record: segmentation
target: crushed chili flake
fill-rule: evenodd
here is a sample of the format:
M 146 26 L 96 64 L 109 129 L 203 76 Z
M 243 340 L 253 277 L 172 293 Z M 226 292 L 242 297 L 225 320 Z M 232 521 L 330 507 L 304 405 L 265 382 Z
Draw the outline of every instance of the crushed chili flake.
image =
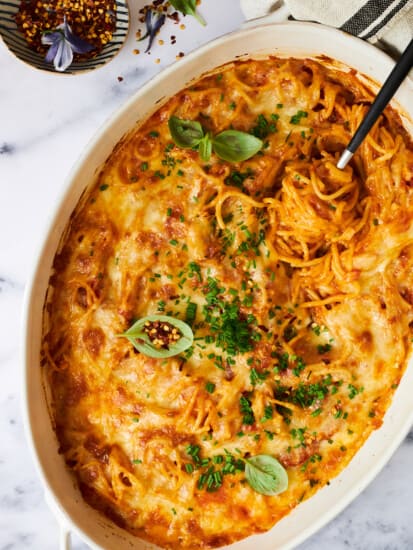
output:
M 52 31 L 62 24 L 65 16 L 73 34 L 86 41 L 94 47 L 89 53 L 81 54 L 75 54 L 75 59 L 83 59 L 93 57 L 99 53 L 112 39 L 116 26 L 116 0 L 51 0 L 42 2 L 35 0 L 23 0 L 15 17 L 16 24 L 24 36 L 30 48 L 43 55 L 47 52 L 48 46 L 43 45 L 41 41 L 42 36 L 45 31 Z
M 175 327 L 171 324 L 167 322 L 153 321 L 146 321 L 143 330 L 148 336 L 154 346 L 158 348 L 168 349 L 168 346 L 177 342 L 182 336 L 181 332 Z

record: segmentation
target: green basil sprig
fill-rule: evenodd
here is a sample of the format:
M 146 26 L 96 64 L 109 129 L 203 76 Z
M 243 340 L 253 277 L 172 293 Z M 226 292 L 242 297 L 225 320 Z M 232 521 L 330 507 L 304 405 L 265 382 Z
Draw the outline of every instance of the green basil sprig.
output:
M 125 332 L 119 335 L 128 339 L 138 351 L 150 357 L 157 358 L 165 358 L 175 356 L 189 348 L 192 345 L 194 336 L 191 327 L 184 322 L 173 317 L 162 315 L 150 315 L 140 319 L 136 322 Z M 180 336 L 179 340 L 170 344 L 168 348 L 156 347 L 152 342 L 145 330 L 145 323 L 152 323 L 156 321 L 163 323 L 167 323 L 178 329 Z
M 169 0 L 170 4 L 177 10 L 186 15 L 190 15 L 194 17 L 204 26 L 207 25 L 205 21 L 196 10 L 196 0 Z
M 212 151 L 220 158 L 229 162 L 238 162 L 246 160 L 252 157 L 262 148 L 263 142 L 258 138 L 248 133 L 235 130 L 226 130 L 214 136 L 204 132 L 201 125 L 198 121 L 186 120 L 173 116 L 168 119 L 168 124 L 172 139 L 177 146 L 184 148 L 198 149 L 201 158 L 205 161 L 209 161 Z
M 245 458 L 245 477 L 249 484 L 255 491 L 268 496 L 273 496 L 285 491 L 288 487 L 288 476 L 286 471 L 283 466 L 279 463 L 277 459 L 269 455 L 262 454 L 249 458 Z
M 180 119 L 177 117 L 173 116 L 168 120 L 168 124 L 171 135 L 176 145 L 182 148 L 196 148 L 204 137 L 204 132 L 200 123 L 196 121 Z

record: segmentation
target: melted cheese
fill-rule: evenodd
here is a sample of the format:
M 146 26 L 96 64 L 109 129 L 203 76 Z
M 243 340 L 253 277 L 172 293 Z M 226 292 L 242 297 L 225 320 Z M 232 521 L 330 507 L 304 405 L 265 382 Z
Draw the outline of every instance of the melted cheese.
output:
M 275 59 L 236 63 L 180 92 L 117 146 L 85 200 L 76 210 L 54 264 L 45 313 L 43 362 L 52 392 L 57 432 L 66 461 L 75 474 L 85 499 L 131 533 L 166 548 L 213 548 L 267 529 L 344 469 L 373 429 L 378 428 L 407 362 L 411 342 L 413 257 L 412 146 L 396 112 L 388 107 L 345 171 L 335 169 L 337 159 L 366 111 L 373 95 L 352 74 L 308 60 Z M 213 134 L 230 127 L 257 133 L 265 142 L 261 152 L 245 162 L 230 164 L 213 155 L 207 165 L 194 150 L 174 147 L 166 122 L 171 115 L 199 121 Z M 138 318 L 162 312 L 185 320 L 188 301 L 196 304 L 195 339 L 191 352 L 163 360 L 141 355 L 121 334 Z M 261 454 L 273 455 L 288 470 L 289 488 L 273 498 L 256 492 L 246 481 L 242 467 L 222 476 L 222 484 L 209 492 L 201 480 L 210 468 L 221 473 L 229 455 L 236 459 Z M 190 456 L 191 446 L 198 448 L 201 465 Z

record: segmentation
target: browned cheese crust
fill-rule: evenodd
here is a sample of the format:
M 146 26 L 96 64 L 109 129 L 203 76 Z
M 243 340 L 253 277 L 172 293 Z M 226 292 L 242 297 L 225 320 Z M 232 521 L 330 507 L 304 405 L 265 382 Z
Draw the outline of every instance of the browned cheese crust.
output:
M 76 209 L 54 265 L 46 307 L 42 362 L 52 392 L 54 417 L 62 454 L 76 477 L 85 499 L 131 533 L 166 548 L 214 548 L 268 529 L 335 476 L 346 466 L 372 431 L 379 427 L 405 368 L 410 348 L 413 294 L 412 145 L 397 113 L 388 107 L 345 171 L 336 169 L 336 161 L 368 109 L 373 96 L 352 71 L 341 70 L 327 61 L 272 59 L 232 63 L 177 94 L 116 147 L 97 180 Z M 265 144 L 260 152 L 247 161 L 229 164 L 213 154 L 209 162 L 202 161 L 196 150 L 178 148 L 172 141 L 167 122 L 171 115 L 200 122 L 213 135 L 229 128 L 255 133 Z M 118 337 L 138 318 L 151 314 L 165 314 L 185 320 L 188 303 L 196 304 L 193 348 L 169 359 L 154 359 L 137 352 L 127 339 Z M 210 467 L 221 472 L 230 455 L 236 459 L 265 453 L 276 457 L 288 472 L 289 488 L 272 498 L 252 490 L 243 471 L 224 472 L 221 485 L 210 490 L 200 480 Z M 188 450 L 196 448 L 203 465 L 198 464 Z

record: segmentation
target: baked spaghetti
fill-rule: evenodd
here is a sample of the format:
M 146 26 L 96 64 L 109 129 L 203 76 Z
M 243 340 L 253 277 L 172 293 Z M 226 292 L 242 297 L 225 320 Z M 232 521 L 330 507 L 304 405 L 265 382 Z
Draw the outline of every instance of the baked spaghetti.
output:
M 388 107 L 344 171 L 336 169 L 337 159 L 367 111 L 374 94 L 351 72 L 336 67 L 329 60 L 272 59 L 233 62 L 177 94 L 119 143 L 101 171 L 97 182 L 86 192 L 73 215 L 55 259 L 45 308 L 42 362 L 51 390 L 53 415 L 61 452 L 75 475 L 84 498 L 130 533 L 166 548 L 209 548 L 221 546 L 266 530 L 337 475 L 345 467 L 372 431 L 379 427 L 406 366 L 412 334 L 413 233 L 412 144 L 397 112 Z M 262 148 L 245 161 L 225 162 L 213 150 L 207 162 L 197 149 L 178 146 L 171 137 L 170 118 L 197 122 L 205 135 L 215 136 L 232 128 L 262 140 Z M 162 351 L 177 340 L 164 335 L 175 327 L 164 319 L 181 320 L 193 330 L 193 345 L 172 356 L 155 358 L 139 351 L 124 334 L 138 320 L 160 315 L 166 324 L 141 323 L 152 343 Z M 250 482 L 246 470 L 256 456 L 275 458 L 288 475 L 288 488 L 270 497 Z

